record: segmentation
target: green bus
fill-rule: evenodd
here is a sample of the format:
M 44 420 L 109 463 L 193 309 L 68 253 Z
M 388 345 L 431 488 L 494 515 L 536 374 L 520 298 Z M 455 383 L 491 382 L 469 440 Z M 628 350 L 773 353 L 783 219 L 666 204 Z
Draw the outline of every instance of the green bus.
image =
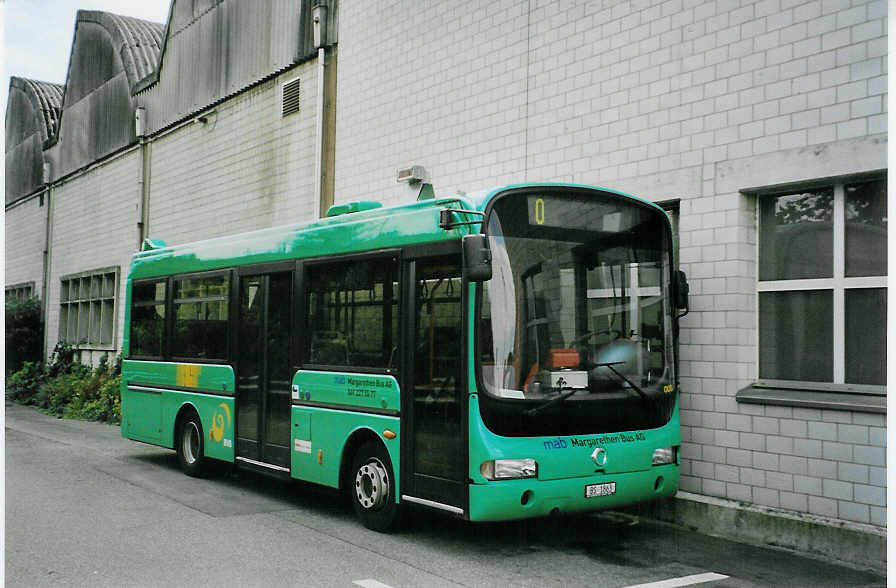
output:
M 409 502 L 473 521 L 496 521 L 613 507 L 675 494 L 680 481 L 677 354 L 678 312 L 687 308 L 687 281 L 673 266 L 671 223 L 656 204 L 607 189 L 575 185 L 522 184 L 450 198 L 431 198 L 391 208 L 364 201 L 334 206 L 318 221 L 174 246 L 148 239 L 134 256 L 127 279 L 122 372 L 122 436 L 176 450 L 183 472 L 198 477 L 211 460 L 345 490 L 367 528 L 389 530 Z

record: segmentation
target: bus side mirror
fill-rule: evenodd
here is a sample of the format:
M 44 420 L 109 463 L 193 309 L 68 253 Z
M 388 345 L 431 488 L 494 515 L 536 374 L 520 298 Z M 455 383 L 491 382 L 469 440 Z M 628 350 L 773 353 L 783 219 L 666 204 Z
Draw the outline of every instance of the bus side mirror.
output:
M 675 304 L 676 308 L 684 310 L 685 312 L 682 316 L 687 313 L 689 306 L 688 307 L 689 284 L 688 284 L 685 272 L 678 270 L 675 273 Z
M 467 279 L 471 282 L 482 282 L 490 280 L 492 275 L 491 253 L 486 236 L 482 234 L 465 235 L 462 239 L 464 272 Z

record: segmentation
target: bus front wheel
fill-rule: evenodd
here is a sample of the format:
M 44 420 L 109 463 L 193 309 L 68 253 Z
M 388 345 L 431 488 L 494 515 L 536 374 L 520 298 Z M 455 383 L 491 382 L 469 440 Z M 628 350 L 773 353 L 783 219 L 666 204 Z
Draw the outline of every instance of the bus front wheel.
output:
M 177 430 L 175 445 L 181 470 L 186 474 L 193 477 L 199 477 L 203 475 L 205 462 L 202 426 L 198 416 L 193 413 L 182 420 Z
M 393 528 L 398 521 L 399 509 L 395 499 L 395 481 L 391 461 L 385 449 L 381 444 L 369 441 L 360 446 L 354 457 L 348 489 L 355 512 L 366 527 L 379 532 L 386 532 Z

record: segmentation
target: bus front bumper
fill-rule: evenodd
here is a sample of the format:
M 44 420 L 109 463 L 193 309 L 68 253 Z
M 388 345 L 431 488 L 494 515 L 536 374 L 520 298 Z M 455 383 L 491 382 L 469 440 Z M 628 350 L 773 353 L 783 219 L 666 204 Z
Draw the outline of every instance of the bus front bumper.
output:
M 473 521 L 491 521 L 510 520 L 546 516 L 554 512 L 561 513 L 602 510 L 673 495 L 678 491 L 680 476 L 680 465 L 672 464 L 654 467 L 649 470 L 614 474 L 602 474 L 585 477 L 550 480 L 526 479 L 498 481 L 469 485 L 469 518 Z M 588 486 L 596 496 L 585 497 Z

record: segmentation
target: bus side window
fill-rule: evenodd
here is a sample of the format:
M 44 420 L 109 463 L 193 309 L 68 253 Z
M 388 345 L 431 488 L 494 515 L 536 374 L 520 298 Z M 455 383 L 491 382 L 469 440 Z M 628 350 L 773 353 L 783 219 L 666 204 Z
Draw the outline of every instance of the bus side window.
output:
M 308 362 L 312 364 L 330 366 L 380 368 L 388 369 L 396 367 L 398 337 L 398 265 L 391 257 L 314 265 L 309 268 L 306 317 Z
M 132 303 L 130 333 L 130 356 L 162 359 L 165 327 L 166 280 L 161 280 L 134 283 L 132 287 Z
M 461 388 L 462 358 L 462 344 L 461 267 L 459 259 L 447 258 L 418 261 L 416 266 L 415 303 L 414 379 L 415 469 L 418 473 L 458 480 L 463 470 L 460 428 L 460 409 L 459 392 Z
M 416 301 L 415 382 L 418 386 L 435 387 L 447 392 L 453 392 L 457 385 L 461 335 L 461 277 L 459 265 L 445 259 L 438 262 L 419 262 L 417 268 Z
M 229 274 L 216 274 L 207 276 L 196 276 L 177 278 L 173 281 L 173 308 L 174 320 L 171 347 L 171 355 L 176 358 L 214 360 L 227 359 L 227 349 L 229 322 Z

